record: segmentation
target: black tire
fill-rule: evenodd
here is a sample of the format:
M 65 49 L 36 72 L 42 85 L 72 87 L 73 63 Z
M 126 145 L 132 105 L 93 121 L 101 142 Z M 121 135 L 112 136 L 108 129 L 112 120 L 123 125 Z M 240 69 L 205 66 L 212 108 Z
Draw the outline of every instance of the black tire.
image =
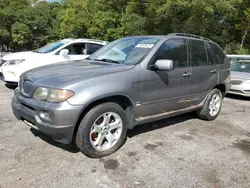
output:
M 78 148 L 82 151 L 82 153 L 89 157 L 94 158 L 98 158 L 103 157 L 109 155 L 113 153 L 121 147 L 124 143 L 126 139 L 127 128 L 128 122 L 125 112 L 121 106 L 115 103 L 109 102 L 105 103 L 103 103 L 94 107 L 85 115 L 80 124 L 76 134 L 76 144 Z M 123 127 L 121 135 L 119 139 L 113 147 L 109 149 L 104 151 L 100 151 L 93 147 L 90 140 L 90 133 L 92 126 L 98 117 L 107 112 L 113 112 L 119 115 L 122 121 Z
M 209 121 L 211 121 L 217 118 L 221 110 L 222 106 L 222 101 L 223 99 L 221 91 L 218 89 L 216 88 L 212 90 L 207 97 L 206 101 L 202 107 L 198 112 L 197 110 L 197 116 L 201 119 Z M 221 103 L 220 106 L 218 113 L 214 116 L 210 115 L 209 110 L 209 105 L 212 99 L 212 97 L 216 94 L 218 94 L 220 98 Z

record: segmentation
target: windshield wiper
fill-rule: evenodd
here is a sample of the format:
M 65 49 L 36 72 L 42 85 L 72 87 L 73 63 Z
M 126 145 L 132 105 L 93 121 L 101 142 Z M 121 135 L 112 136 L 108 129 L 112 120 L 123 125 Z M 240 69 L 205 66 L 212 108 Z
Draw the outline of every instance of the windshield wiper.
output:
M 110 59 L 104 58 L 102 59 L 93 59 L 96 61 L 100 61 L 107 62 L 111 63 L 120 64 L 120 62 Z

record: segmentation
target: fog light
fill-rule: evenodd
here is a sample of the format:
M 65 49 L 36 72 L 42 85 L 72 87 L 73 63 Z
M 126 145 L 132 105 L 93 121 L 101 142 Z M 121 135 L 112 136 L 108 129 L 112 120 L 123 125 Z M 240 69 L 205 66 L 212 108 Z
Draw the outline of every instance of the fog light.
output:
M 42 119 L 44 119 L 48 120 L 50 117 L 49 112 L 45 111 L 41 111 L 39 114 Z

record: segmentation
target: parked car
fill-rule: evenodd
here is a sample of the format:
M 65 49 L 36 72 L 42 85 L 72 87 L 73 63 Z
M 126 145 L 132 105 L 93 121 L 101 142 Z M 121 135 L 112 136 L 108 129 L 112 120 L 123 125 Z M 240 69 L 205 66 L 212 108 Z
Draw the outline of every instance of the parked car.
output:
M 250 60 L 240 60 L 231 64 L 231 87 L 229 93 L 250 97 Z
M 5 82 L 10 83 L 18 83 L 20 75 L 24 72 L 31 69 L 53 63 L 62 62 L 62 61 L 81 60 L 87 58 L 91 54 L 102 47 L 107 44 L 107 42 L 98 40 L 88 39 L 66 39 L 51 43 L 37 50 L 24 52 L 13 53 L 6 55 L 2 58 L 2 62 L 0 65 L 0 73 L 1 71 Z
M 227 58 L 232 62 L 230 63 L 233 63 L 240 60 L 250 60 L 250 55 L 241 55 L 231 54 L 227 54 Z
M 12 102 L 13 112 L 18 119 L 23 121 L 33 128 L 45 133 L 60 142 L 67 144 L 75 140 L 78 148 L 86 155 L 90 157 L 101 157 L 111 154 L 121 147 L 125 140 L 127 131 L 137 125 L 146 123 L 192 111 L 196 111 L 199 117 L 206 120 L 214 120 L 220 113 L 223 98 L 230 87 L 230 63 L 220 47 L 210 40 L 202 37 L 185 34 L 170 34 L 166 36 L 135 36 L 119 39 L 109 44 L 91 55 L 88 59 L 71 63 L 62 63 L 34 69 L 23 74 L 20 80 L 19 87 L 15 90 Z

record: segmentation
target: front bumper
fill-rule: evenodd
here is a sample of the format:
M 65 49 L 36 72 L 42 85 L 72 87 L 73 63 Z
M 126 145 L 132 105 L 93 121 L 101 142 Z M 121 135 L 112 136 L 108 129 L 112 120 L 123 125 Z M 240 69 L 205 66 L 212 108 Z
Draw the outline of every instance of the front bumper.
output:
M 17 75 L 15 72 L 2 70 L 2 74 L 5 82 L 11 82 L 18 83 L 20 75 Z
M 75 126 L 78 116 L 81 111 L 81 106 L 74 106 L 70 105 L 67 101 L 60 103 L 48 103 L 43 101 L 39 101 L 31 98 L 27 98 L 23 96 L 19 92 L 18 87 L 15 91 L 14 96 L 12 100 L 12 107 L 13 113 L 18 120 L 22 120 L 29 126 L 48 135 L 57 141 L 66 144 L 68 144 L 72 142 Z
M 246 83 L 242 82 L 244 83 L 238 85 L 234 85 L 232 84 L 230 89 L 228 93 L 239 95 L 243 96 L 250 97 L 250 84 Z

